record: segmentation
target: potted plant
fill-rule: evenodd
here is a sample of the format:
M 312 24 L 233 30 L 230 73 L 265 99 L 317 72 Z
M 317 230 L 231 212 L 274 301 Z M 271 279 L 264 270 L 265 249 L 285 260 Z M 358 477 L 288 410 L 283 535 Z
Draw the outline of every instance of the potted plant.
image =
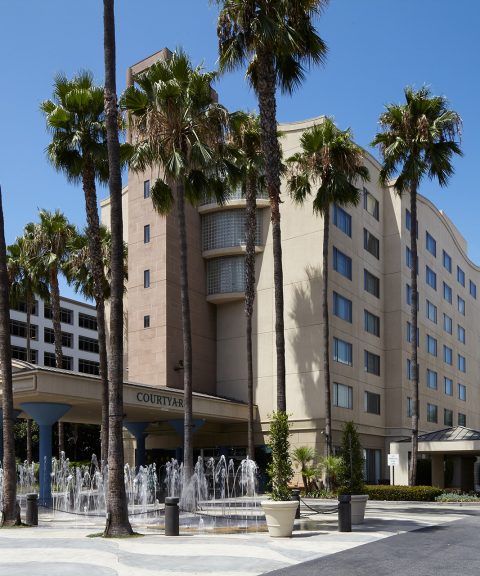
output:
M 364 459 L 357 429 L 353 422 L 346 422 L 343 428 L 342 443 L 342 457 L 343 463 L 340 475 L 340 485 L 339 494 L 347 494 L 351 496 L 351 516 L 352 524 L 359 524 L 363 523 L 368 496 L 365 492 L 364 479 Z
M 267 469 L 271 482 L 271 499 L 261 502 L 270 536 L 275 537 L 290 537 L 293 530 L 295 515 L 298 505 L 298 501 L 292 501 L 289 484 L 293 477 L 294 473 L 292 462 L 289 451 L 290 447 L 289 437 L 291 432 L 287 413 L 278 410 L 271 415 L 269 444 L 272 459 Z

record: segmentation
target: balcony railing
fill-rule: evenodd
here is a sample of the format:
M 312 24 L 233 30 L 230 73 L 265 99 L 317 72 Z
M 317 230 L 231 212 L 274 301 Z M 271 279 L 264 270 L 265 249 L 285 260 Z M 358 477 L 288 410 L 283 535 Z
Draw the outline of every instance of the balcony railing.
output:
M 245 200 L 245 193 L 241 188 L 237 188 L 237 189 L 228 193 L 225 199 L 226 204 L 227 202 L 235 200 Z M 199 206 L 203 206 L 213 204 L 217 204 L 216 198 L 213 196 L 206 196 L 201 202 L 200 200 Z M 268 194 L 265 190 L 261 192 L 257 193 L 257 199 L 264 199 L 264 200 L 268 199 Z

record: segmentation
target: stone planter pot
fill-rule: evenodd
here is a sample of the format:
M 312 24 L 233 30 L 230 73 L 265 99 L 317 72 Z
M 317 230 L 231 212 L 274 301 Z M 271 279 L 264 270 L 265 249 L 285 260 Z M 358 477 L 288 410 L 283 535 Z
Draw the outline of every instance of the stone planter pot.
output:
M 368 498 L 368 495 L 351 495 L 351 524 L 362 524 L 364 521 L 365 511 Z
M 296 511 L 299 504 L 299 501 L 276 501 L 268 500 L 266 501 L 262 501 L 261 504 L 265 514 L 268 529 L 270 537 L 291 537 L 293 529 Z

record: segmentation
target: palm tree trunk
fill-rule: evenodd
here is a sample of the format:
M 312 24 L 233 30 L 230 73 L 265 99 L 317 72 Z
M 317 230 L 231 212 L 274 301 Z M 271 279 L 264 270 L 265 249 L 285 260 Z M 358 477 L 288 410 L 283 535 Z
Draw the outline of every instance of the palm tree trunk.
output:
M 55 266 L 51 266 L 49 274 L 50 274 L 51 305 L 52 313 L 52 319 L 54 334 L 56 368 L 63 368 L 62 336 L 61 329 L 60 297 L 57 268 Z M 61 453 L 65 452 L 64 437 L 64 429 L 63 424 L 60 420 L 58 423 L 58 456 L 61 457 Z
M 94 167 L 91 161 L 86 160 L 82 176 L 88 229 L 87 231 L 89 255 L 93 278 L 93 291 L 96 304 L 99 348 L 99 367 L 102 389 L 101 445 L 101 467 L 107 461 L 108 443 L 108 369 L 106 335 L 105 305 L 104 294 L 104 272 L 100 234 L 100 228 L 97 204 Z
M 26 354 L 27 362 L 31 362 L 31 304 L 31 300 L 32 300 L 30 292 L 27 286 L 26 305 Z
M 2 197 L 0 189 L 0 372 L 2 381 L 3 441 L 3 526 L 19 525 L 20 521 L 16 499 L 16 468 L 14 438 L 13 388 L 12 379 L 10 332 L 9 285 L 8 280 L 6 246 L 5 242 Z
M 32 459 L 32 421 L 29 419 L 27 419 L 27 436 L 26 440 L 27 446 L 27 463 L 31 465 Z
M 259 71 L 257 87 L 259 106 L 263 153 L 265 158 L 267 187 L 269 195 L 271 211 L 273 249 L 274 271 L 275 313 L 276 353 L 277 379 L 277 411 L 286 411 L 286 381 L 285 358 L 284 315 L 283 276 L 280 211 L 280 184 L 281 154 L 277 136 L 276 103 L 275 93 L 276 85 L 276 78 L 273 57 L 269 54 L 258 51 Z
M 410 238 L 412 259 L 411 274 L 411 308 L 412 324 L 411 347 L 411 365 L 413 385 L 412 416 L 412 448 L 409 478 L 409 485 L 414 486 L 416 481 L 418 443 L 419 396 L 418 361 L 417 357 L 418 351 L 417 333 L 418 319 L 418 297 L 417 284 L 418 264 L 417 241 L 417 184 L 413 183 L 410 193 L 410 207 L 411 217 Z
M 107 503 L 107 519 L 104 536 L 116 536 L 129 535 L 133 533 L 129 520 L 124 478 L 123 423 L 123 306 L 124 272 L 122 197 L 122 190 L 118 128 L 118 115 L 116 85 L 116 74 L 114 0 L 104 0 L 104 18 L 105 106 L 109 173 L 109 186 L 111 206 L 111 240 L 112 244 L 111 265 L 111 306 L 110 329 L 109 398 L 109 429 Z
M 184 486 L 189 481 L 193 473 L 193 413 L 192 390 L 192 346 L 191 325 L 189 291 L 188 282 L 188 269 L 187 236 L 185 216 L 185 198 L 183 182 L 176 185 L 177 215 L 180 249 L 180 284 L 181 294 L 182 316 L 184 363 L 184 453 L 183 458 Z
M 247 360 L 247 385 L 248 407 L 247 450 L 248 457 L 253 460 L 255 458 L 254 437 L 254 403 L 253 360 L 252 329 L 252 320 L 255 297 L 255 258 L 256 236 L 257 221 L 256 216 L 256 182 L 254 177 L 248 176 L 246 186 L 246 246 L 245 269 L 245 302 L 246 324 Z
M 329 457 L 332 453 L 331 411 L 331 393 L 330 370 L 329 328 L 328 288 L 329 256 L 329 235 L 330 213 L 329 206 L 323 213 L 324 221 L 323 254 L 323 292 L 322 297 L 323 333 L 324 355 L 324 373 L 325 399 L 325 456 Z M 330 486 L 330 479 L 327 474 L 327 479 L 328 489 Z

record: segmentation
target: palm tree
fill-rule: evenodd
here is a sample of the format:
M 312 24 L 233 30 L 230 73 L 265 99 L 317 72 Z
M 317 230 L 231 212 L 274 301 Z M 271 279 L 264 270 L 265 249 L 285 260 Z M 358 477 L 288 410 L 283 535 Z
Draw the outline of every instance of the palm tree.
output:
M 195 204 L 205 195 L 216 192 L 218 199 L 222 202 L 223 188 L 222 171 L 225 166 L 219 155 L 228 118 L 227 110 L 217 103 L 211 85 L 216 77 L 215 73 L 204 72 L 201 67 L 194 68 L 185 52 L 177 51 L 168 60 L 155 62 L 147 71 L 135 78 L 136 86 L 128 87 L 122 100 L 129 113 L 129 123 L 138 141 L 130 161 L 131 169 L 143 171 L 149 166 L 159 166 L 164 176 L 157 179 L 151 189 L 151 195 L 155 211 L 164 216 L 176 205 L 180 251 L 180 282 L 182 309 L 184 385 L 184 478 L 187 483 L 193 474 L 192 413 L 192 342 L 188 274 L 187 233 L 185 219 L 185 200 Z
M 215 0 L 221 7 L 217 28 L 219 43 L 219 63 L 221 71 L 229 71 L 247 65 L 247 77 L 258 98 L 263 152 L 266 167 L 265 174 L 271 209 L 274 268 L 276 351 L 277 374 L 277 410 L 286 411 L 284 316 L 283 277 L 280 215 L 280 195 L 281 153 L 277 135 L 276 102 L 276 89 L 278 85 L 283 93 L 290 93 L 300 85 L 305 75 L 305 67 L 313 63 L 323 63 L 327 50 L 326 45 L 316 32 L 313 21 L 329 0 Z
M 235 163 L 239 169 L 239 174 L 235 175 L 235 184 L 240 178 L 240 184 L 245 193 L 246 203 L 246 223 L 245 289 L 246 338 L 247 344 L 247 381 L 248 411 L 247 454 L 253 460 L 255 456 L 254 437 L 254 393 L 253 370 L 252 320 L 255 297 L 255 257 L 257 222 L 256 205 L 256 196 L 265 186 L 265 166 L 261 149 L 260 125 L 258 116 L 239 111 L 231 114 L 228 140 Z
M 300 468 L 303 483 L 306 495 L 310 492 L 310 475 L 309 473 L 316 455 L 315 449 L 309 446 L 300 446 L 293 450 L 292 457 L 293 462 L 297 464 Z
M 104 93 L 109 173 L 109 186 L 111 206 L 111 290 L 109 388 L 109 425 L 107 507 L 108 514 L 104 536 L 129 535 L 133 533 L 128 516 L 128 509 L 124 478 L 123 425 L 123 303 L 124 281 L 122 193 L 120 145 L 118 132 L 119 120 L 116 86 L 116 57 L 114 0 L 104 0 L 104 47 L 105 81 Z
M 324 223 L 323 250 L 323 264 L 322 268 L 323 280 L 322 314 L 323 324 L 325 408 L 325 456 L 332 455 L 330 361 L 329 340 L 328 275 L 330 207 L 334 204 L 344 206 L 357 205 L 360 198 L 360 190 L 356 185 L 356 181 L 365 182 L 369 177 L 367 168 L 362 164 L 363 152 L 352 140 L 352 134 L 349 129 L 344 131 L 338 129 L 331 118 L 325 118 L 323 122 L 305 131 L 300 139 L 301 151 L 287 160 L 290 168 L 288 187 L 294 201 L 303 204 L 308 196 L 313 195 L 313 212 L 322 216 Z
M 101 456 L 101 461 L 106 463 L 108 442 L 108 372 L 105 315 L 104 288 L 105 284 L 96 189 L 96 180 L 105 183 L 108 179 L 108 162 L 104 113 L 104 100 L 103 87 L 94 85 L 93 76 L 88 72 L 82 72 L 70 80 L 62 75 L 56 75 L 52 100 L 46 100 L 41 105 L 48 129 L 52 135 L 52 140 L 47 149 L 48 159 L 57 171 L 63 172 L 70 183 L 82 183 L 85 200 L 89 257 L 92 279 L 92 295 L 96 303 L 99 349 L 99 369 L 102 385 Z
M 3 211 L 1 189 L 0 187 L 0 370 L 2 382 L 3 438 L 3 484 L 2 521 L 3 525 L 10 526 L 20 524 L 20 519 L 16 499 L 16 468 L 14 438 L 14 432 L 13 391 L 10 334 L 10 321 L 9 288 Z
M 411 314 L 412 322 L 411 353 L 412 379 L 414 388 L 412 406 L 412 452 L 409 476 L 409 484 L 414 486 L 416 479 L 418 444 L 418 433 L 419 379 L 417 363 L 417 307 L 418 301 L 417 282 L 418 266 L 417 243 L 417 194 L 422 180 L 427 177 L 431 180 L 436 179 L 441 187 L 446 186 L 450 177 L 454 172 L 452 161 L 455 155 L 463 156 L 457 139 L 460 135 L 461 119 L 458 113 L 449 109 L 446 97 L 432 95 L 430 89 L 425 86 L 418 90 L 408 87 L 404 90 L 405 104 L 388 104 L 379 119 L 381 131 L 374 138 L 372 145 L 378 146 L 383 158 L 383 165 L 380 172 L 380 182 L 384 185 L 389 185 L 391 180 L 396 177 L 392 187 L 398 195 L 410 193 L 410 212 L 411 216 L 410 237 L 410 245 L 412 257 L 411 276 Z

